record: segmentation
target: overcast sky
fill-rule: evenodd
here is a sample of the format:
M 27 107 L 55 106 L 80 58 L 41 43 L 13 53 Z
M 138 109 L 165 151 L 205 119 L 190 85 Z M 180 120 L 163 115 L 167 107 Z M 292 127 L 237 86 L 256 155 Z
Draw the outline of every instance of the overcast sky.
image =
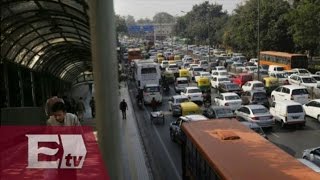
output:
M 130 15 L 134 16 L 136 20 L 142 18 L 148 18 L 152 19 L 155 14 L 159 12 L 167 12 L 174 16 L 180 16 L 184 14 L 180 11 L 184 11 L 187 12 L 191 10 L 193 5 L 202 3 L 206 0 L 114 0 L 114 6 L 116 14 L 120 14 L 122 16 Z M 232 10 L 236 8 L 236 5 L 246 0 L 209 0 L 210 4 L 211 3 L 223 4 L 223 9 L 229 11 L 227 12 L 232 13 Z

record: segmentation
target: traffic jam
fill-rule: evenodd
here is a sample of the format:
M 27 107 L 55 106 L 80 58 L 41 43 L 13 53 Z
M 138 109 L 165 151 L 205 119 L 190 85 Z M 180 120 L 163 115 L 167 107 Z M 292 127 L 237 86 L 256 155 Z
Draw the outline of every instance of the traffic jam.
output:
M 121 52 L 123 71 L 128 76 L 127 81 L 131 94 L 134 98 L 133 106 L 137 105 L 140 111 L 146 112 L 145 121 L 149 121 L 156 128 L 165 127 L 172 143 L 180 144 L 183 139 L 181 129 L 182 123 L 205 120 L 228 119 L 235 119 L 243 125 L 259 134 L 266 139 L 277 145 L 289 154 L 291 149 L 295 148 L 299 150 L 291 155 L 318 172 L 320 168 L 320 148 L 319 143 L 310 145 L 306 143 L 298 147 L 289 144 L 285 146 L 278 144 L 294 141 L 295 135 L 290 137 L 290 133 L 308 132 L 315 129 L 306 138 L 319 142 L 320 115 L 320 72 L 309 72 L 306 55 L 272 51 L 261 51 L 259 57 L 246 57 L 240 52 L 228 52 L 223 49 L 213 48 L 206 46 L 188 45 L 180 43 L 175 43 L 170 39 L 157 42 L 151 46 L 138 39 L 122 39 L 123 52 Z

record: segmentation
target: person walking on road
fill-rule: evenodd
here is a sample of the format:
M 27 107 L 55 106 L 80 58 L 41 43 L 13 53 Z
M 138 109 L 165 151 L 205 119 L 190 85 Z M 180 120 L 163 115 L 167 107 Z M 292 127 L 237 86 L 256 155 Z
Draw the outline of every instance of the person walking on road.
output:
M 85 113 L 85 108 L 82 97 L 80 97 L 78 103 L 77 101 L 76 109 L 77 115 L 80 121 L 83 121 L 84 111 Z
M 91 109 L 92 118 L 95 118 L 95 101 L 93 95 L 90 101 L 90 105 Z
M 126 119 L 126 110 L 128 110 L 128 106 L 124 98 L 123 101 L 120 102 L 120 109 L 122 112 L 122 119 Z

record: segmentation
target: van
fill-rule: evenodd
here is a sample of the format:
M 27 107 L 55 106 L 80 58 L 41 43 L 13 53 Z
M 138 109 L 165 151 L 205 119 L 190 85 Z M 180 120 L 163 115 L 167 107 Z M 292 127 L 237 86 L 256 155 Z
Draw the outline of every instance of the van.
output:
M 151 104 L 152 99 L 155 98 L 155 99 L 158 103 L 162 103 L 162 95 L 160 89 L 161 89 L 159 85 L 157 84 L 146 84 L 143 89 L 143 98 L 144 104 Z
M 185 77 L 180 77 L 176 79 L 174 89 L 176 90 L 174 91 L 178 93 L 182 91 L 187 87 L 188 87 L 189 83 L 188 84 L 188 79 Z
M 301 127 L 305 126 L 306 121 L 305 118 L 305 113 L 303 108 L 301 104 L 300 103 L 289 100 L 284 100 L 286 101 L 274 101 L 271 105 L 270 109 L 270 113 L 274 116 L 275 121 L 277 121 L 281 123 L 281 127 L 285 127 L 287 125 L 291 125 L 295 124 L 296 125 L 300 125 Z
M 281 86 L 272 91 L 271 96 L 272 101 L 277 101 L 292 100 L 301 104 L 304 104 L 308 102 L 309 100 L 309 94 L 306 87 L 302 86 L 294 85 L 283 85 L 285 86 Z
M 283 66 L 275 65 L 269 65 L 269 69 L 268 70 L 269 72 L 280 71 L 284 71 L 284 67 Z

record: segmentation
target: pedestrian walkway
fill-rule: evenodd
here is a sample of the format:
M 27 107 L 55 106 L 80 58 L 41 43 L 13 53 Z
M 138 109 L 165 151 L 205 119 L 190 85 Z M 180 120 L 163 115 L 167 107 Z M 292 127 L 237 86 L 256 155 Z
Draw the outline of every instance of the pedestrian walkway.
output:
M 126 180 L 147 180 L 152 179 L 151 174 L 146 165 L 147 160 L 145 156 L 144 149 L 140 136 L 137 124 L 136 125 L 135 113 L 133 109 L 131 100 L 128 91 L 128 87 L 125 83 L 121 83 L 119 91 L 119 103 L 123 99 L 125 99 L 128 105 L 127 117 L 126 121 L 122 119 L 121 111 L 119 109 L 119 115 L 121 138 L 121 146 L 122 151 L 121 153 L 123 173 L 123 178 Z M 91 116 L 91 110 L 88 104 L 89 103 L 85 103 L 86 109 L 86 115 L 84 121 L 80 123 L 84 126 L 92 126 L 95 130 L 96 124 L 95 120 Z M 88 93 L 82 92 L 77 94 L 82 94 L 87 96 L 86 99 L 90 99 L 91 97 Z M 84 88 L 82 88 L 77 91 L 84 91 Z

